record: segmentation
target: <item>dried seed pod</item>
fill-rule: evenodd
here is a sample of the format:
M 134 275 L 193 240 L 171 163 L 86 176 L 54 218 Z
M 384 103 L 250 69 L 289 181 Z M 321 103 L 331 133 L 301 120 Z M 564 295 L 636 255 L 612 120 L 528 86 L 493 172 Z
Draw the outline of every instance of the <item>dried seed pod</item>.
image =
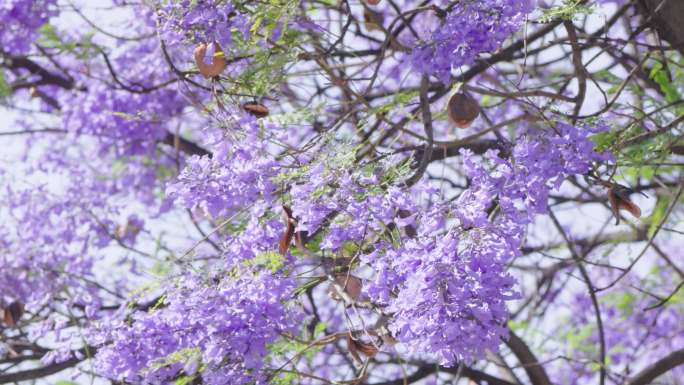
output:
M 460 128 L 468 128 L 472 123 L 480 114 L 480 107 L 475 99 L 463 93 L 456 93 L 450 98 L 447 106 L 449 119 L 451 123 Z
M 293 238 L 296 221 L 292 214 L 292 210 L 287 206 L 283 206 L 284 216 L 286 223 L 286 227 L 283 233 L 279 242 L 279 252 L 282 256 L 286 255 Z
M 380 31 L 382 30 L 382 26 L 384 22 L 384 14 L 367 8 L 364 11 L 364 16 L 365 26 L 368 31 L 376 30 Z
M 361 361 L 360 356 L 357 354 L 360 353 L 370 358 L 374 357 L 378 352 L 378 348 L 374 344 L 370 343 L 366 343 L 355 339 L 350 333 L 347 337 L 348 346 L 350 353 L 356 360 Z
M 378 352 L 379 351 L 378 349 L 375 345 L 371 343 L 367 343 L 360 341 L 355 340 L 353 341 L 358 352 L 359 352 L 370 358 L 374 357 Z
M 211 78 L 219 75 L 227 66 L 227 61 L 224 53 L 219 44 L 215 42 L 214 44 L 215 48 L 215 52 L 210 63 L 206 63 L 204 59 L 207 51 L 207 45 L 203 43 L 197 46 L 194 51 L 194 58 L 200 74 L 207 78 Z
M 269 115 L 269 111 L 267 107 L 262 104 L 256 103 L 246 103 L 242 105 L 242 107 L 246 112 L 256 117 L 257 118 L 261 118 L 265 117 Z
M 24 304 L 19 301 L 13 301 L 8 307 L 4 309 L 3 321 L 7 326 L 12 327 L 16 326 L 20 319 L 24 313 Z
M 636 204 L 631 201 L 630 196 L 634 191 L 628 187 L 617 184 L 614 184 L 608 192 L 609 203 L 616 219 L 616 225 L 618 225 L 620 220 L 619 211 L 622 210 L 626 210 L 636 218 L 640 218 L 641 214 L 641 209 Z
M 358 353 L 355 342 L 353 338 L 350 332 L 347 336 L 347 344 L 349 352 L 351 355 L 356 364 L 361 364 L 362 360 Z
M 354 302 L 360 298 L 362 289 L 362 283 L 361 279 L 352 275 L 344 274 L 339 274 L 335 276 L 335 282 L 344 289 L 344 291 Z M 333 285 L 331 285 L 329 289 L 329 293 L 330 297 L 336 300 L 340 300 L 342 299 Z

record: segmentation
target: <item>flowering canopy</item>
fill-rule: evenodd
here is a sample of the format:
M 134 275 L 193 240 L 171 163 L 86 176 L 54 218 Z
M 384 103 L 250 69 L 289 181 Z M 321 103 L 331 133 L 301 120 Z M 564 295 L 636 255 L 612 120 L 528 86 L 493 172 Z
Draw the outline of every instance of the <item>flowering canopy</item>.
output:
M 4 116 L 0 136 L 8 150 L 0 166 L 0 316 L 0 382 L 159 384 L 454 384 L 540 385 L 589 383 L 645 385 L 657 378 L 672 382 L 684 375 L 684 325 L 681 211 L 682 190 L 682 58 L 671 21 L 680 9 L 654 7 L 649 1 L 415 0 L 308 1 L 186 0 L 121 1 L 0 0 L 0 98 Z M 653 22 L 671 27 L 652 29 Z

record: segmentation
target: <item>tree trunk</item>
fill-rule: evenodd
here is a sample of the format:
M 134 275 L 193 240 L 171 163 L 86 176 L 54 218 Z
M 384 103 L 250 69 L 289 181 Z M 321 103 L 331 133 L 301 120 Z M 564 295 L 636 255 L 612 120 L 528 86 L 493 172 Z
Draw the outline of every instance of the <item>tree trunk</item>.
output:
M 646 19 L 658 33 L 661 38 L 666 41 L 673 47 L 684 53 L 684 1 L 680 0 L 639 0 L 640 8 Z

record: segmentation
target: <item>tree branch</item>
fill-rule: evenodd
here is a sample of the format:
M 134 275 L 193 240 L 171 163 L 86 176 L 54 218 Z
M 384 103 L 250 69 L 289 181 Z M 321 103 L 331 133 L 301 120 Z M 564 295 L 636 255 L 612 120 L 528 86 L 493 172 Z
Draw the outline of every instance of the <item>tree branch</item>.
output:
M 646 368 L 637 374 L 625 383 L 625 385 L 645 385 L 649 384 L 658 377 L 676 367 L 684 364 L 684 348 L 675 351 Z
M 439 366 L 432 364 L 426 364 L 419 367 L 418 370 L 406 377 L 384 382 L 371 384 L 372 385 L 402 385 L 414 383 L 438 372 L 443 373 L 458 374 L 478 383 L 485 382 L 489 385 L 517 385 L 508 381 L 491 375 L 487 373 L 464 366 L 447 367 Z
M 48 376 L 74 366 L 83 361 L 85 358 L 72 357 L 70 359 L 60 363 L 56 363 L 38 368 L 25 370 L 17 372 L 0 375 L 0 384 L 12 383 L 16 383 L 24 381 L 29 381 Z M 95 351 L 94 348 L 89 348 L 88 352 L 92 355 Z
M 545 370 L 527 344 L 511 330 L 509 330 L 509 338 L 505 342 L 523 366 L 530 380 L 533 385 L 552 385 L 552 384 Z

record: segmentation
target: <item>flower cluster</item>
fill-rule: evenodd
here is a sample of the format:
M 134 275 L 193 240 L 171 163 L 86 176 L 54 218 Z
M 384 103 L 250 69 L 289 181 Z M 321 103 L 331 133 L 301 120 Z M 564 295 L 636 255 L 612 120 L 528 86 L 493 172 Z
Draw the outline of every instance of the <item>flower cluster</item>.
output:
M 160 31 L 169 44 L 188 41 L 196 43 L 217 42 L 225 49 L 233 46 L 233 31 L 237 29 L 245 38 L 249 37 L 251 24 L 248 15 L 230 1 L 216 0 L 197 2 L 181 1 L 170 1 L 159 9 Z
M 224 140 L 213 156 L 194 156 L 187 159 L 186 166 L 174 182 L 167 189 L 168 198 L 181 206 L 198 211 L 213 218 L 229 215 L 261 199 L 269 201 L 275 198 L 274 194 L 277 186 L 272 180 L 279 170 L 277 162 L 268 156 L 267 147 L 256 135 L 258 125 L 253 117 L 248 116 L 240 122 L 242 130 L 236 134 L 244 137 L 238 140 Z
M 129 43 L 127 48 L 109 58 L 109 62 L 106 66 L 100 63 L 81 71 L 86 72 L 85 76 L 79 76 L 78 80 L 89 84 L 87 91 L 75 95 L 62 93 L 59 100 L 64 100 L 63 125 L 72 131 L 97 137 L 101 144 L 102 151 L 114 148 L 123 155 L 146 155 L 153 151 L 157 143 L 169 134 L 168 124 L 183 111 L 190 102 L 176 89 L 164 86 L 174 81 L 168 73 L 157 70 L 166 65 L 157 41 L 153 39 L 147 39 L 133 44 Z M 92 73 L 103 74 L 114 81 L 93 83 L 87 81 Z M 150 30 L 147 26 L 143 26 L 141 32 Z
M 79 204 L 86 205 L 85 201 L 77 202 L 70 197 L 56 198 L 51 196 L 51 192 L 43 188 L 15 191 L 8 187 L 1 201 L 9 211 L 4 213 L 6 230 L 0 233 L 0 263 L 3 267 L 0 277 L 0 284 L 3 288 L 1 300 L 18 300 L 37 307 L 48 303 L 51 297 L 68 288 L 76 292 L 82 291 L 94 293 L 98 290 L 75 277 L 92 277 L 92 270 L 95 259 L 84 255 L 97 241 L 88 235 L 89 229 L 101 234 L 103 229 L 87 217 L 80 214 Z M 91 302 L 82 304 L 97 309 L 100 299 L 96 296 L 90 296 Z
M 476 360 L 497 349 L 507 334 L 508 304 L 521 296 L 509 264 L 519 255 L 529 226 L 548 211 L 549 197 L 566 179 L 587 173 L 607 156 L 595 152 L 590 136 L 607 128 L 561 123 L 546 126 L 523 110 L 527 105 L 492 92 L 482 104 L 483 123 L 509 128 L 508 136 L 487 130 L 460 143 L 461 153 L 440 137 L 453 133 L 438 111 L 439 93 L 428 87 L 435 124 L 433 156 L 427 168 L 416 168 L 424 142 L 419 129 L 416 71 L 438 77 L 449 85 L 452 71 L 499 49 L 520 28 L 533 8 L 531 0 L 441 0 L 424 7 L 411 0 L 394 4 L 363 2 L 339 8 L 324 2 L 302 5 L 292 0 L 260 2 L 174 0 L 130 7 L 141 17 L 130 24 L 132 34 L 87 37 L 54 30 L 63 47 L 35 55 L 35 62 L 46 70 L 10 69 L 9 90 L 23 88 L 49 106 L 64 146 L 26 141 L 37 152 L 44 151 L 34 175 L 61 177 L 58 195 L 41 186 L 30 192 L 12 186 L 1 199 L 0 214 L 10 225 L 0 228 L 0 308 L 16 301 L 25 302 L 32 319 L 48 319 L 56 346 L 42 362 L 64 361 L 83 348 L 82 334 L 97 352 L 92 364 L 97 374 L 115 381 L 136 384 L 165 383 L 268 384 L 273 370 L 295 355 L 288 365 L 312 379 L 337 377 L 354 353 L 352 344 L 325 343 L 349 331 L 364 341 L 399 343 L 397 351 L 448 365 Z M 56 0 L 7 1 L 0 6 L 0 22 L 9 20 L 0 40 L 12 54 L 26 54 L 40 26 L 56 13 Z M 625 320 L 624 308 L 608 307 L 607 318 L 617 333 L 607 338 L 608 348 L 638 350 L 635 341 L 649 339 L 635 325 L 664 340 L 679 316 L 670 309 Z M 188 66 L 199 43 L 222 47 L 237 67 L 202 80 Z M 493 67 L 471 78 L 473 93 L 500 86 Z M 143 287 L 145 302 L 126 301 L 150 271 L 163 273 L 161 279 Z M 441 161 L 453 187 L 438 191 L 430 180 Z M 333 336 L 301 354 L 299 337 L 314 340 L 322 334 Z M 341 272 L 350 274 L 348 297 L 335 292 Z M 362 9 L 367 23 L 337 24 Z M 104 263 L 119 273 L 101 279 L 96 266 Z M 614 363 L 636 357 L 610 351 Z M 382 43 L 380 23 L 395 37 Z M 583 326 L 592 320 L 576 314 L 572 321 Z M 162 224 L 166 214 L 187 220 Z M 632 345 L 619 343 L 618 338 L 629 334 Z M 129 1 L 112 0 L 118 7 L 129 7 Z M 463 167 L 449 167 L 457 155 Z M 366 46 L 346 51 L 367 38 Z M 0 327 L 5 334 L 20 330 Z M 587 369 L 579 364 L 573 375 Z M 586 296 L 575 301 L 585 307 Z M 586 340 L 596 343 L 595 332 Z
M 268 272 L 252 272 L 245 269 L 237 269 L 223 278 L 209 279 L 193 274 L 186 274 L 167 285 L 164 299 L 148 312 L 138 311 L 129 316 L 103 323 L 90 337 L 92 343 L 101 346 L 95 359 L 97 371 L 109 378 L 135 383 L 169 383 L 176 379 L 201 375 L 205 383 L 218 384 L 234 384 L 265 383 L 265 375 L 261 370 L 268 352 L 267 345 L 275 342 L 283 333 L 296 331 L 300 314 L 284 302 L 292 298 L 293 281 L 283 276 L 275 276 Z
M 533 10 L 533 6 L 529 0 L 469 0 L 457 2 L 440 23 L 423 40 L 418 42 L 411 55 L 411 61 L 415 70 L 434 75 L 448 83 L 452 68 L 471 64 L 478 56 L 483 53 L 496 51 L 506 39 L 519 30 L 527 14 Z
M 0 4 L 0 23 L 3 27 L 0 31 L 0 51 L 9 52 L 15 55 L 25 53 L 29 51 L 31 43 L 37 39 L 39 28 L 49 21 L 49 19 L 58 13 L 56 0 L 7 0 Z
M 545 213 L 549 192 L 569 176 L 588 172 L 591 161 L 602 160 L 603 156 L 595 153 L 588 136 L 594 129 L 558 123 L 554 132 L 544 134 L 529 132 L 518 140 L 508 160 L 491 151 L 484 156 L 486 162 L 477 162 L 472 153 L 464 152 L 464 163 L 471 185 L 449 209 L 459 224 L 449 226 L 444 234 L 434 235 L 444 224 L 444 211 L 427 212 L 425 225 L 430 229 L 421 233 L 430 235 L 404 241 L 400 246 L 385 244 L 363 260 L 377 272 L 374 281 L 364 289 L 375 302 L 388 305 L 388 310 L 394 314 L 389 326 L 399 341 L 404 343 L 413 354 L 436 354 L 442 364 L 448 364 L 482 357 L 487 350 L 496 350 L 500 342 L 507 334 L 505 324 L 508 314 L 504 303 L 517 297 L 514 289 L 515 281 L 506 271 L 505 264 L 518 254 L 526 228 L 536 215 Z M 498 207 L 491 216 L 493 205 Z

